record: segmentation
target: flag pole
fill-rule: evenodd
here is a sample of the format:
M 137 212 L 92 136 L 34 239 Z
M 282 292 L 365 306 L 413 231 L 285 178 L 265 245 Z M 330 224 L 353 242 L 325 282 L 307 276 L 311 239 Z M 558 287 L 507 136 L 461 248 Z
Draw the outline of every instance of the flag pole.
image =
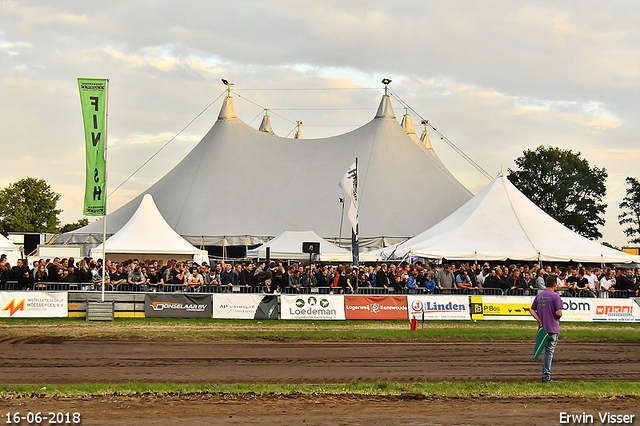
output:
M 104 201 L 103 230 L 102 257 L 103 261 L 102 270 L 101 301 L 105 303 L 105 290 L 106 282 L 105 284 L 106 270 L 106 233 L 107 225 L 106 227 L 107 217 L 107 183 L 108 179 L 107 166 L 107 153 L 108 131 L 109 103 L 109 84 L 110 80 L 106 79 L 106 103 L 105 114 L 106 112 L 105 121 L 105 139 L 104 150 L 105 166 L 104 189 Z
M 352 250 L 353 266 L 357 268 L 359 265 L 359 241 L 358 237 L 359 229 L 359 209 L 358 186 L 358 159 L 356 156 L 355 161 L 355 176 L 353 182 L 355 196 L 356 206 L 356 221 L 355 228 L 352 227 Z

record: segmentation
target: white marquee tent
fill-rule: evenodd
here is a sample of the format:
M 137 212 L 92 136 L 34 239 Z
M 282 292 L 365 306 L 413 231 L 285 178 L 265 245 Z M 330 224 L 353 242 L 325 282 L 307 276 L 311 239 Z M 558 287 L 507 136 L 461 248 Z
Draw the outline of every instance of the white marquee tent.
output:
M 21 252 L 19 247 L 15 245 L 5 237 L 0 234 L 0 254 L 7 254 L 7 261 L 12 267 L 16 265 L 16 260 L 21 258 Z
M 321 259 L 329 260 L 346 259 L 352 255 L 349 251 L 339 247 L 324 239 L 312 231 L 286 231 L 258 247 L 247 252 L 247 258 L 258 258 L 262 260 L 266 259 L 266 254 L 267 248 L 270 248 L 270 253 L 271 259 L 285 259 L 308 260 L 310 254 L 302 252 L 302 246 L 303 242 L 317 242 L 320 246 L 319 254 Z
M 126 224 L 106 241 L 106 258 L 115 261 L 121 261 L 132 258 L 162 260 L 166 261 L 174 258 L 178 260 L 192 259 L 200 263 L 208 260 L 207 252 L 196 248 L 184 239 L 169 226 L 157 208 L 151 195 L 145 194 L 136 211 Z M 91 257 L 96 258 L 101 258 L 103 252 L 102 243 L 91 251 Z
M 566 261 L 598 263 L 625 263 L 638 262 L 640 258 L 602 245 L 579 235 L 558 222 L 539 208 L 515 187 L 502 173 L 470 200 L 446 218 L 422 233 L 396 246 L 392 246 L 380 251 L 383 258 L 396 258 L 408 255 L 434 259 L 465 260 L 491 260 Z

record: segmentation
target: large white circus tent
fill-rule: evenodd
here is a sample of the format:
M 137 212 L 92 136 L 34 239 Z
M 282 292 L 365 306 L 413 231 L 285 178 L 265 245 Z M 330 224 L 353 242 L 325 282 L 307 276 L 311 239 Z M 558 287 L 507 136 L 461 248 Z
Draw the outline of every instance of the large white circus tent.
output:
M 468 260 L 506 260 L 547 261 L 597 263 L 625 263 L 638 262 L 640 258 L 602 245 L 586 238 L 569 229 L 544 212 L 516 188 L 504 175 L 500 174 L 481 191 L 470 200 L 445 219 L 418 235 L 402 243 L 379 251 L 382 258 L 401 258 L 409 255 L 431 259 Z
M 437 223 L 471 198 L 472 194 L 459 183 L 430 148 L 413 135 L 414 140 L 396 120 L 389 95 L 384 95 L 373 120 L 350 132 L 329 138 L 307 139 L 286 138 L 275 135 L 265 120 L 258 131 L 241 121 L 235 113 L 232 97 L 225 97 L 217 120 L 210 130 L 183 160 L 144 193 L 152 194 L 159 210 L 172 228 L 190 242 L 200 246 L 258 245 L 290 228 L 311 230 L 332 241 L 337 240 L 341 213 L 337 200 L 345 195 L 337 184 L 355 158 L 359 158 L 359 225 L 361 246 L 379 247 L 384 243 L 401 241 L 420 232 L 427 226 Z M 107 216 L 107 234 L 116 233 L 129 219 L 142 199 L 141 195 Z M 71 243 L 102 239 L 102 219 L 59 239 Z M 413 196 L 410 205 L 393 202 L 408 185 Z
M 208 260 L 208 255 L 206 251 L 198 249 L 185 240 L 170 227 L 159 212 L 150 194 L 145 194 L 136 211 L 126 224 L 117 232 L 107 239 L 104 250 L 108 259 L 118 262 L 129 259 L 136 258 L 162 260 L 167 261 L 171 259 L 184 260 L 195 260 L 199 262 Z M 91 251 L 91 257 L 96 258 L 102 258 L 103 252 L 103 245 L 101 244 Z

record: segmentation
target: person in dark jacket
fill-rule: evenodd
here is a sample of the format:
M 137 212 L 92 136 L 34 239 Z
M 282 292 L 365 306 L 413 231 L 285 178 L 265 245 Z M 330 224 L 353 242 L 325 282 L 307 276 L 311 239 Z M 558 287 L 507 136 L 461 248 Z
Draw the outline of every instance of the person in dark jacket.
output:
M 380 269 L 376 274 L 376 288 L 380 288 L 384 290 L 388 290 L 390 284 L 387 272 L 387 266 L 386 264 L 382 264 Z

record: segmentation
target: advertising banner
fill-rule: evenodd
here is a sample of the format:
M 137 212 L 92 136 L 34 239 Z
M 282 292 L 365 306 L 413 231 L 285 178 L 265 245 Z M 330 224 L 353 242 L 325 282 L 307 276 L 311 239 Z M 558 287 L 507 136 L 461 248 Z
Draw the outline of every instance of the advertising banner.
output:
M 592 308 L 591 312 L 593 321 L 605 321 L 628 322 L 640 322 L 640 305 L 638 305 L 638 299 L 591 299 L 588 301 L 592 304 Z
M 145 317 L 184 318 L 212 318 L 212 298 L 210 294 L 187 294 L 180 293 L 175 294 L 147 293 L 145 296 Z
M 530 314 L 530 308 L 534 298 L 533 296 L 470 296 L 470 301 L 471 319 L 476 320 L 527 320 L 536 321 Z
M 213 318 L 239 319 L 278 319 L 278 305 L 277 296 L 257 294 L 213 294 Z
M 593 314 L 595 311 L 595 305 L 598 299 L 592 298 L 579 298 L 561 297 L 563 304 L 563 309 L 562 307 L 563 315 L 560 321 L 593 321 Z M 601 299 L 605 302 L 609 299 Z
M 65 292 L 49 292 L 29 291 L 27 292 L 0 292 L 0 318 L 23 318 L 68 317 L 68 294 Z
M 640 307 L 635 299 L 587 299 L 589 304 L 591 307 L 591 319 L 594 321 L 615 321 L 636 322 L 640 322 Z M 584 302 L 586 299 L 580 299 Z
M 371 320 L 406 320 L 408 317 L 407 296 L 344 296 L 346 320 L 362 319 Z
M 469 296 L 451 295 L 408 295 L 407 298 L 409 310 L 408 314 L 408 318 L 416 317 L 419 320 L 423 318 L 423 312 L 425 320 L 467 320 L 471 319 L 469 307 Z
M 344 296 L 340 295 L 318 295 L 281 295 L 281 319 L 285 319 L 290 320 L 294 319 L 299 320 L 345 320 L 345 309 Z
M 86 172 L 86 178 L 84 204 L 84 216 L 102 216 L 106 214 L 106 198 L 105 194 L 106 164 L 105 152 L 106 136 L 107 79 L 78 78 L 78 80 L 85 134 Z

